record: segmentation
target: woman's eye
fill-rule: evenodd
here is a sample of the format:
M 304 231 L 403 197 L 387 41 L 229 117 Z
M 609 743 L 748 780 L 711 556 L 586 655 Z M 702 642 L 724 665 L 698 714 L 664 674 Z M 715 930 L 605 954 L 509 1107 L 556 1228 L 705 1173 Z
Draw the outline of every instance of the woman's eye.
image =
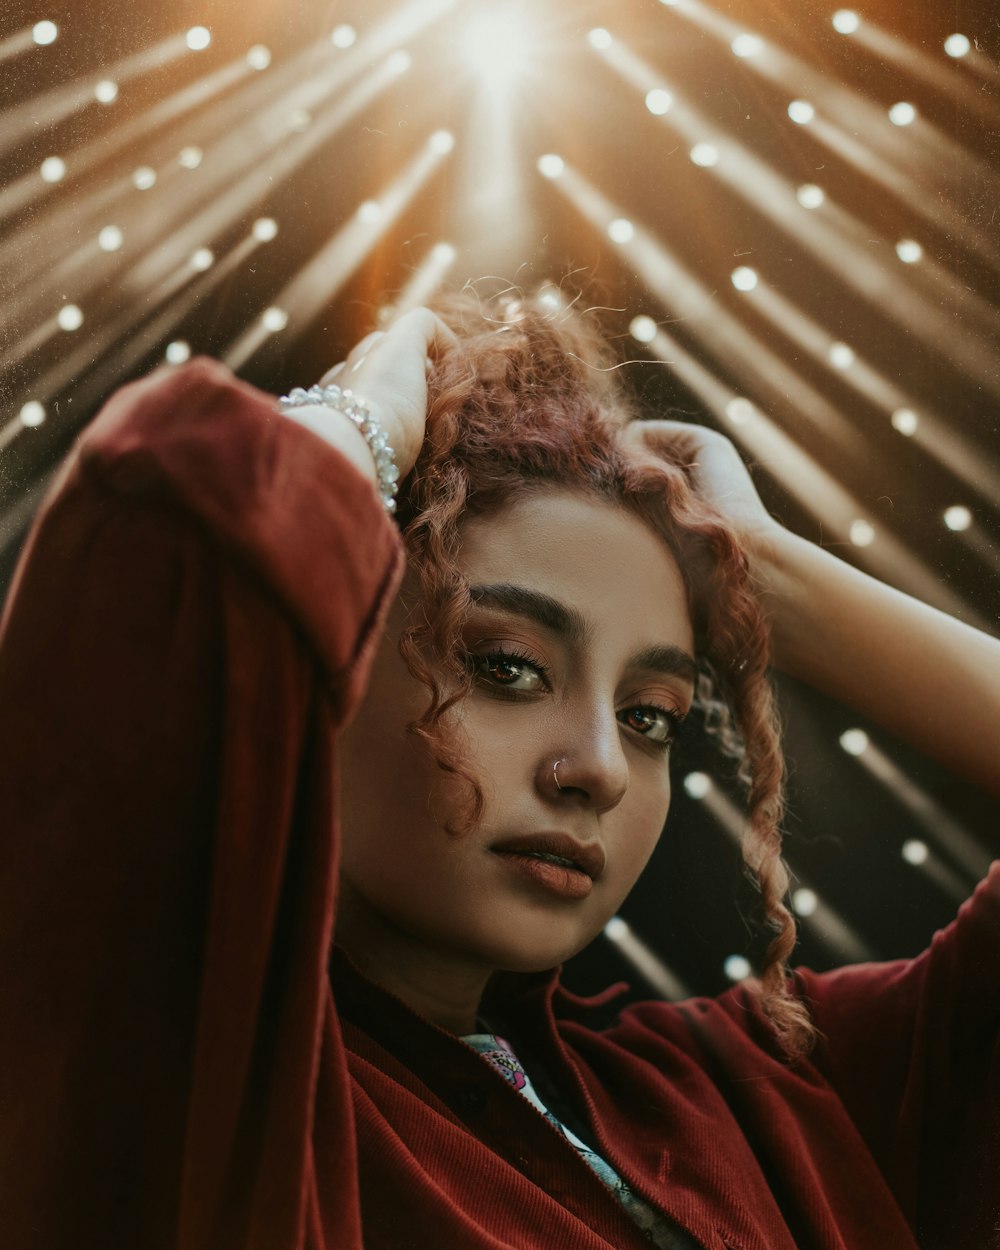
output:
M 543 674 L 539 666 L 529 660 L 504 653 L 493 653 L 474 657 L 476 673 L 502 688 L 528 692 L 544 689 L 545 684 Z
M 629 709 L 622 714 L 623 723 L 651 741 L 663 745 L 671 744 L 680 728 L 680 715 L 655 706 L 644 706 Z

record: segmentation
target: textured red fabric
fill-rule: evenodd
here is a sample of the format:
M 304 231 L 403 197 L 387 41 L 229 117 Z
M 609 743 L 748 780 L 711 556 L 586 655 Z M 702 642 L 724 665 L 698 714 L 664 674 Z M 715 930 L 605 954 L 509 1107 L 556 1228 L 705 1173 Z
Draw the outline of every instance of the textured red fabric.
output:
M 649 1244 L 576 1152 L 484 1059 L 365 979 L 331 942 L 338 859 L 335 738 L 362 696 L 369 661 L 403 566 L 402 544 L 367 481 L 313 433 L 276 415 L 272 400 L 201 360 L 123 389 L 80 439 L 34 524 L 0 626 L 0 1242 L 5 1250 L 363 1250 L 636 1250 Z M 635 1191 L 713 1250 L 986 1250 L 1000 1245 L 999 865 L 974 899 L 917 961 L 796 975 L 824 1037 L 810 1063 L 787 1069 L 743 990 L 683 1004 L 645 1003 L 625 1009 L 611 1028 L 595 1027 L 596 1007 L 561 987 L 558 972 L 494 978 L 489 998 L 528 1069 L 555 1075 L 598 1148 Z

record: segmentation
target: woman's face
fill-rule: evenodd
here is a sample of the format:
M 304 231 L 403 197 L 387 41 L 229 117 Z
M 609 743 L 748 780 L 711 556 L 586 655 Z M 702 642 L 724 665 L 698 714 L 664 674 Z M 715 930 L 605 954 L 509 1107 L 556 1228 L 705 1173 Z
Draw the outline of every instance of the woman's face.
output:
M 454 836 L 444 829 L 464 809 L 469 787 L 439 771 L 424 744 L 405 728 L 426 707 L 427 689 L 410 675 L 396 647 L 414 585 L 408 578 L 393 609 L 363 704 L 345 735 L 342 755 L 343 847 L 338 942 L 352 955 L 352 940 L 370 945 L 381 936 L 406 958 L 448 958 L 481 970 L 535 971 L 552 967 L 587 946 L 619 907 L 647 862 L 662 828 L 670 802 L 669 741 L 678 721 L 689 709 L 693 691 L 693 636 L 682 579 L 671 552 L 640 520 L 601 501 L 544 488 L 511 505 L 500 515 L 469 520 L 462 533 L 461 565 L 477 602 L 462 638 L 478 672 L 473 691 L 445 720 L 485 793 L 484 816 L 475 831 Z M 564 834 L 604 863 L 594 878 L 574 872 L 577 891 L 562 892 L 539 881 L 521 860 L 496 853 L 497 844 L 544 834 Z

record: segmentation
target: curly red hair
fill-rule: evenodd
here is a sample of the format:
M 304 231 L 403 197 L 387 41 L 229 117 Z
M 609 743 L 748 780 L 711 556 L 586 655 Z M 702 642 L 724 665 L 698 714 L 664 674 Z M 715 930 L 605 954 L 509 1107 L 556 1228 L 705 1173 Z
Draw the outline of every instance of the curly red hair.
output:
M 484 794 L 441 722 L 447 710 L 469 693 L 472 680 L 460 646 L 461 630 L 471 605 L 467 585 L 457 566 L 463 520 L 497 512 L 513 499 L 541 486 L 563 487 L 597 497 L 638 516 L 670 546 L 684 577 L 703 677 L 698 695 L 728 709 L 721 732 L 739 743 L 747 809 L 744 860 L 760 891 L 764 913 L 774 932 L 758 980 L 760 1002 L 789 1058 L 806 1054 L 814 1033 L 804 1006 L 787 994 L 787 962 L 796 941 L 794 919 L 783 901 L 790 878 L 781 857 L 784 765 L 768 669 L 769 634 L 739 540 L 718 512 L 695 493 L 681 453 L 665 449 L 661 465 L 639 466 L 620 445 L 615 432 L 638 415 L 617 379 L 614 356 L 600 332 L 571 309 L 534 298 L 499 298 L 487 303 L 470 292 L 439 298 L 434 308 L 458 335 L 458 344 L 441 355 L 430 372 L 427 435 L 415 467 L 401 487 L 398 517 L 412 569 L 419 578 L 421 612 L 401 635 L 400 651 L 412 674 L 429 688 L 429 706 L 410 729 L 425 739 L 440 768 L 469 784 L 468 827 L 481 819 Z

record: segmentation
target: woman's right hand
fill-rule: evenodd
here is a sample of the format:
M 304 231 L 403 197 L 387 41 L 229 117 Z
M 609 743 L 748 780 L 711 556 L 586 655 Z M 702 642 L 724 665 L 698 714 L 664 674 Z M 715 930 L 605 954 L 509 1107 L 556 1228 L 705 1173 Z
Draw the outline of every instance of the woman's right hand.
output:
M 370 334 L 356 345 L 345 360 L 326 373 L 320 382 L 324 385 L 335 384 L 345 390 L 349 389 L 368 404 L 373 417 L 380 423 L 395 454 L 401 480 L 409 473 L 415 463 L 423 442 L 427 404 L 427 368 L 436 355 L 457 342 L 455 335 L 441 318 L 427 308 L 419 307 L 402 314 L 387 330 Z

